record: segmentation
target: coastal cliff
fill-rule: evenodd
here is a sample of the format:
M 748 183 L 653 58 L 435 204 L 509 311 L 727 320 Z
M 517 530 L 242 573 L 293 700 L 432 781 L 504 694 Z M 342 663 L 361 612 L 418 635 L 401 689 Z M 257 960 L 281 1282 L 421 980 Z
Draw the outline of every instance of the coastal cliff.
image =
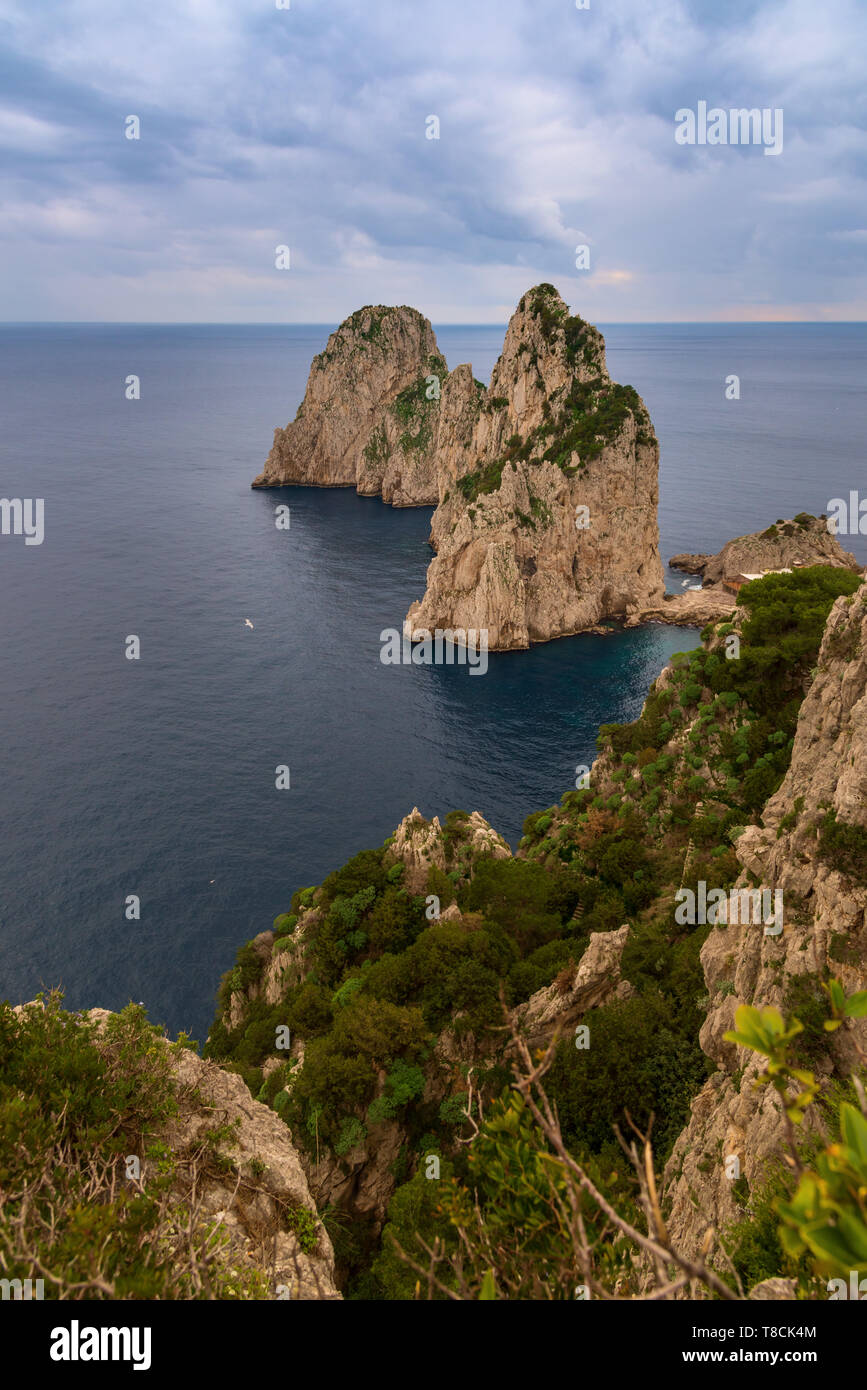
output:
M 867 1045 L 863 1020 L 824 1032 L 828 978 L 856 999 L 867 983 L 867 844 L 862 707 L 867 709 L 867 600 L 859 574 L 827 564 L 771 575 L 742 586 L 734 612 L 704 629 L 701 648 L 671 658 L 633 724 L 603 726 L 590 777 L 549 809 L 530 814 L 514 854 L 477 811 L 427 820 L 415 807 L 380 849 L 361 852 L 317 886 L 298 890 L 273 927 L 243 948 L 223 984 L 207 1055 L 239 1071 L 252 1091 L 288 1124 L 318 1208 L 338 1212 L 337 1284 L 352 1297 L 417 1298 L 416 1273 L 395 1253 L 392 1237 L 420 1257 L 416 1237 L 442 1242 L 440 1276 L 450 1288 L 449 1243 L 459 1225 L 478 1264 L 462 1297 L 479 1297 L 496 1231 L 498 1296 L 572 1298 L 577 1255 L 560 1247 L 544 1195 L 517 1200 L 496 1176 L 505 1163 L 525 1173 L 535 1153 L 547 1173 L 551 1152 L 515 1097 L 515 1065 L 546 1052 L 545 1085 L 566 1145 L 616 1208 L 633 1200 L 612 1136 L 615 1124 L 651 1125 L 667 1243 L 755 1297 L 824 1296 L 808 1265 L 795 1270 L 775 1234 L 785 1123 L 776 1094 L 752 1088 L 766 1062 L 725 1039 L 740 1003 L 804 1021 L 807 1057 L 821 1085 L 843 1086 Z M 733 918 L 716 925 L 677 910 L 680 894 L 758 886 L 784 891 L 784 926 L 778 937 Z M 645 1296 L 655 1277 L 646 1259 L 625 1257 L 616 1270 L 592 1275 L 619 1297 Z M 526 1261 L 521 1243 L 528 1220 L 544 1233 L 546 1273 Z M 815 1106 L 803 1126 L 803 1139 L 821 1147 L 829 1134 L 828 1108 Z M 273 1053 L 274 1028 L 283 1024 L 293 1032 L 289 1057 Z M 472 1236 L 473 1202 L 480 1204 L 478 1241 Z
M 669 562 L 672 567 L 691 574 L 701 575 L 704 587 L 734 582 L 745 573 L 759 573 L 772 570 L 818 565 L 848 568 L 858 572 L 861 568 L 851 553 L 844 551 L 835 535 L 828 530 L 827 519 L 802 512 L 790 520 L 780 519 L 764 530 L 730 540 L 714 555 L 688 553 L 672 556 Z
M 765 934 L 761 929 L 724 921 L 710 931 L 700 954 L 710 1006 L 700 1034 L 701 1047 L 718 1067 L 693 1102 L 690 1121 L 673 1152 L 666 1171 L 671 1231 L 689 1253 L 698 1251 L 709 1222 L 723 1227 L 742 1216 L 743 1188 L 733 1184 L 725 1162 L 736 1157 L 748 1191 L 762 1188 L 784 1144 L 787 1121 L 773 1091 L 756 1089 L 753 1083 L 764 1068 L 764 1060 L 724 1039 L 740 1005 L 771 1006 L 811 1023 L 802 1060 L 827 1080 L 846 1078 L 867 1055 L 867 1020 L 858 1017 L 829 1035 L 816 1028 L 816 1014 L 823 1011 L 823 985 L 832 976 L 839 979 L 847 996 L 867 989 L 867 586 L 850 596 L 838 598 L 830 613 L 809 688 L 800 709 L 790 763 L 782 784 L 763 808 L 760 824 L 748 825 L 733 843 L 739 867 L 738 889 L 759 883 L 782 894 L 784 918 L 780 935 Z M 822 1129 L 822 1115 L 812 1110 L 805 1118 L 806 1130 Z
M 172 1044 L 135 1004 L 116 1014 L 100 1008 L 70 1014 L 57 991 L 20 1006 L 0 1005 L 0 1271 L 15 1281 L 39 1277 L 47 1297 L 62 1299 L 228 1299 L 337 1300 L 332 1244 L 320 1219 L 289 1131 L 270 1107 L 254 1101 L 240 1075 L 202 1059 L 184 1036 Z
M 527 867 L 516 863 L 507 844 L 479 813 L 451 813 L 443 825 L 412 808 L 377 856 L 366 852 L 316 890 L 306 890 L 292 903 L 295 910 L 249 944 L 243 969 L 225 977 L 218 1016 L 207 1044 L 211 1056 L 231 1055 L 262 1019 L 288 1019 L 298 1030 L 285 1061 L 266 1056 L 261 1072 L 242 1069 L 251 1085 L 262 1079 L 261 1093 L 301 1138 L 299 1153 L 318 1208 L 339 1208 L 370 1247 L 379 1240 L 399 1179 L 407 1142 L 408 1100 L 428 1114 L 436 1149 L 461 1120 L 468 1067 L 489 1071 L 504 1050 L 500 1033 L 487 1026 L 498 1010 L 494 994 L 480 1011 L 473 976 L 491 956 L 491 933 L 480 912 L 457 902 L 501 865 L 504 884 L 516 875 L 529 879 Z M 573 938 L 556 953 L 563 966 L 555 982 L 530 992 L 507 1016 L 534 1045 L 547 1045 L 556 1034 L 571 1029 L 590 1009 L 634 993 L 620 975 L 620 963 L 630 927 Z M 407 924 L 416 912 L 424 924 L 412 945 L 406 935 L 411 982 L 387 991 L 393 1000 L 421 990 L 427 997 L 421 1011 L 353 996 L 366 977 L 353 971 L 350 988 L 332 995 L 348 1034 L 325 1040 L 327 992 L 311 985 L 325 975 L 323 949 L 336 921 L 361 934 L 339 954 L 362 958 L 370 941 L 397 951 L 402 937 L 394 932 L 401 916 Z M 373 919 L 363 917 L 373 883 L 347 899 L 341 890 L 378 871 L 387 897 Z M 354 1105 L 332 1104 L 349 1064 L 348 1037 L 359 1066 L 353 1084 Z M 425 1024 L 433 1025 L 422 1068 L 419 1048 Z M 315 1136 L 303 1124 L 311 1100 L 317 1117 Z M 437 904 L 431 918 L 418 911 L 418 904 Z M 408 1061 L 394 1061 L 397 1038 Z M 455 959 L 465 980 L 462 986 L 452 974 Z M 430 886 L 439 889 L 433 901 L 422 896 Z
M 593 1297 L 642 1298 L 673 1286 L 669 1263 L 700 1271 L 676 1281 L 675 1296 L 699 1297 L 709 1289 L 758 1298 L 827 1298 L 828 1263 L 793 1195 L 798 1175 L 826 1154 L 838 1172 L 840 1125 L 867 1124 L 867 586 L 846 566 L 821 564 L 743 584 L 731 617 L 704 629 L 700 648 L 671 657 L 633 723 L 601 726 L 595 763 L 557 805 L 529 814 L 515 852 L 477 810 L 427 819 L 415 806 L 380 848 L 361 851 L 321 882 L 288 894 L 288 910 L 244 946 L 223 979 L 203 1061 L 184 1037 L 172 1045 L 138 1008 L 68 1015 L 55 996 L 0 1013 L 0 1101 L 15 1122 L 0 1127 L 0 1162 L 14 1196 L 0 1193 L 0 1254 L 5 1272 L 24 1279 L 54 1262 L 62 1239 L 69 1297 L 196 1298 L 416 1299 L 429 1268 L 428 1297 L 573 1299 L 577 1270 Z M 727 1035 L 746 1009 L 774 1011 L 795 1045 L 793 1080 L 810 1090 L 792 1169 L 793 1125 L 767 1075 L 767 1056 Z M 570 1208 L 570 1162 L 582 1176 L 589 1244 L 578 1245 L 557 1214 Z M 613 1136 L 628 1122 L 653 1137 L 632 1177 Z M 778 923 L 732 915 L 731 900 L 781 893 Z M 82 1182 L 107 1234 L 97 1265 L 80 1217 Z M 842 1197 L 856 1242 L 863 1238 L 856 1159 Z M 598 1203 L 628 1220 L 615 1242 L 599 1241 Z M 716 891 L 729 903 L 717 922 L 694 907 Z M 667 1258 L 650 1259 L 635 1230 L 653 1235 Z M 829 1269 L 855 1268 L 846 1250 Z
M 651 621 L 700 626 L 730 618 L 737 605 L 736 593 L 746 576 L 819 565 L 850 569 L 860 574 L 861 568 L 852 554 L 843 550 L 833 533 L 828 531 L 826 518 L 800 512 L 794 519 L 778 521 L 764 530 L 731 540 L 716 554 L 686 553 L 672 556 L 668 564 L 682 572 L 703 577 L 701 587 L 674 594 L 666 594 L 662 601 L 644 608 L 630 623 Z

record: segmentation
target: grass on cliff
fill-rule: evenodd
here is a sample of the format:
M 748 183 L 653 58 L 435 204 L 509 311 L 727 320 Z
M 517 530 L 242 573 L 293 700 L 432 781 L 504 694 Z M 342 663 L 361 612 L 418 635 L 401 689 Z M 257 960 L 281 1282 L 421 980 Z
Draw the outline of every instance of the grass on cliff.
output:
M 428 449 L 433 436 L 432 414 L 438 409 L 440 397 L 427 395 L 431 386 L 430 377 L 436 377 L 441 388 L 449 374 L 445 360 L 440 355 L 430 355 L 427 360 L 426 372 L 397 396 L 390 406 L 391 415 L 404 427 L 399 442 L 404 452 L 421 451 Z
M 853 594 L 862 580 L 847 570 L 817 566 L 755 580 L 741 589 L 738 602 L 749 613 L 739 635 L 740 651 L 734 659 L 727 658 L 724 639 L 732 632 L 730 623 L 720 627 L 712 650 L 702 647 L 676 660 L 674 683 L 663 689 L 653 688 L 640 718 L 628 725 L 602 725 L 599 746 L 608 748 L 628 775 L 621 791 L 641 796 L 654 790 L 662 779 L 683 797 L 683 811 L 708 794 L 752 818 L 779 785 L 788 767 L 797 718 L 811 669 L 815 666 L 827 616 L 836 597 Z M 676 751 L 684 774 L 689 766 L 700 774 L 701 786 L 690 787 L 691 778 L 670 779 L 671 767 L 659 766 L 658 755 L 671 745 Z M 692 725 L 686 746 L 681 741 L 684 726 Z

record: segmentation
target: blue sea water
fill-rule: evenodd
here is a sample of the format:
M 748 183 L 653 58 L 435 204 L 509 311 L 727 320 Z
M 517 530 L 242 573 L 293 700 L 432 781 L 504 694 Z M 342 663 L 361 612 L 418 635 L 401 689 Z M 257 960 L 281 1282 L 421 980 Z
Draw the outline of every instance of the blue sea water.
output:
M 22 537 L 0 537 L 0 788 L 0 996 L 15 1002 L 60 983 L 72 1008 L 145 1000 L 152 1017 L 204 1038 L 220 974 L 243 941 L 268 926 L 296 888 L 317 881 L 361 848 L 379 845 L 414 804 L 430 817 L 457 807 L 480 810 L 514 843 L 527 813 L 551 803 L 573 784 L 575 765 L 591 762 L 599 723 L 635 717 L 650 682 L 671 652 L 696 644 L 697 632 L 658 627 L 557 641 L 523 653 L 491 654 L 488 675 L 473 678 L 466 668 L 383 667 L 379 631 L 400 624 L 409 603 L 424 591 L 430 510 L 396 511 L 346 490 L 250 491 L 276 426 L 295 415 L 311 359 L 327 338 L 327 327 L 233 326 L 9 325 L 0 327 L 0 496 L 45 498 L 45 543 L 26 547 Z M 617 326 L 605 330 L 611 375 L 636 386 L 649 406 L 662 446 L 660 520 L 663 553 L 716 549 L 727 539 L 803 509 L 817 513 L 863 480 L 867 326 Z M 450 367 L 469 360 L 486 381 L 503 341 L 501 327 L 438 329 Z M 273 507 L 282 500 L 292 509 L 290 531 L 276 530 Z M 741 400 L 725 401 L 724 378 L 740 375 Z M 128 374 L 141 377 L 141 400 L 124 399 Z M 291 767 L 291 790 L 275 789 L 275 767 Z M 125 638 L 141 638 L 141 660 L 124 659 Z M 141 898 L 140 921 L 124 918 L 128 895 Z M 846 542 L 865 562 L 865 540 Z

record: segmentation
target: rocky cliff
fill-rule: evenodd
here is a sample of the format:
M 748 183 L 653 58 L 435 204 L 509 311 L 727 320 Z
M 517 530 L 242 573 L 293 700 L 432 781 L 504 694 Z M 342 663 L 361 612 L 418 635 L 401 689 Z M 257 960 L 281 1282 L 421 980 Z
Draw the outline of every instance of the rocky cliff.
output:
M 676 655 L 654 683 L 637 721 L 600 729 L 600 753 L 588 776 L 556 806 L 529 815 L 515 855 L 479 813 L 451 812 L 442 823 L 413 809 L 381 848 L 357 855 L 318 886 L 296 891 L 288 912 L 241 950 L 225 982 L 207 1053 L 241 1073 L 251 1090 L 287 1123 L 318 1206 L 345 1220 L 352 1237 L 338 1236 L 338 1284 L 353 1296 L 394 1296 L 384 1224 L 446 1236 L 432 1205 L 427 1160 L 440 1159 L 466 1185 L 473 1155 L 509 1128 L 501 1106 L 520 1034 L 534 1053 L 556 1041 L 547 1084 L 571 1150 L 591 1162 L 606 1154 L 626 1109 L 639 1127 L 653 1123 L 654 1154 L 665 1169 L 664 1216 L 675 1249 L 696 1258 L 712 1223 L 725 1241 L 737 1226 L 736 1271 L 759 1296 L 783 1296 L 766 1202 L 759 1266 L 743 1244 L 757 1218 L 750 1205 L 782 1159 L 783 1122 L 773 1092 L 751 1086 L 763 1064 L 724 1040 L 739 1004 L 773 1005 L 805 1022 L 802 1060 L 823 1082 L 844 1078 L 867 1041 L 863 1020 L 826 1034 L 823 984 L 832 972 L 851 996 L 867 983 L 867 806 L 863 768 L 867 725 L 867 597 L 859 576 L 838 565 L 774 574 L 741 590 L 736 608 L 704 632 L 700 648 Z M 763 889 L 784 895 L 783 932 L 680 913 L 681 889 Z M 618 1277 L 619 1297 L 643 1294 L 643 1266 L 627 1264 Z M 274 1053 L 274 1030 L 284 1024 L 293 1031 L 290 1055 Z M 828 1110 L 816 1104 L 804 1128 L 820 1130 Z M 489 1212 L 504 1198 L 492 1188 Z
M 658 445 L 647 410 L 634 388 L 613 383 L 607 371 L 602 335 L 570 312 L 552 285 L 540 285 L 523 297 L 509 324 L 503 348 L 467 443 L 467 412 L 461 414 L 462 436 L 441 435 L 438 476 L 440 502 L 432 521 L 431 542 L 437 554 L 428 571 L 426 595 L 409 609 L 404 629 L 487 629 L 490 649 L 518 648 L 590 628 L 609 616 L 626 618 L 663 597 L 662 569 L 657 545 Z
M 722 1227 L 742 1216 L 725 1159 L 736 1156 L 749 1190 L 767 1181 L 769 1161 L 779 1156 L 786 1126 L 777 1097 L 769 1088 L 757 1091 L 752 1084 L 764 1061 L 724 1040 L 740 1004 L 777 1007 L 784 1015 L 805 1018 L 827 1011 L 821 983 L 835 975 L 848 995 L 867 988 L 867 587 L 863 586 L 852 596 L 838 598 L 830 612 L 812 682 L 800 709 L 790 766 L 782 784 L 763 809 L 760 825 L 747 825 L 734 844 L 742 872 L 737 887 L 762 886 L 783 892 L 784 924 L 780 936 L 765 934 L 761 927 L 725 923 L 712 928 L 700 953 L 710 1004 L 699 1041 L 718 1069 L 694 1099 L 690 1122 L 675 1148 L 666 1171 L 672 1235 L 684 1250 L 696 1252 L 710 1223 Z M 811 1039 L 810 1065 L 824 1079 L 847 1076 L 867 1046 L 867 1022 L 859 1018 L 830 1035 L 819 1033 Z M 807 1115 L 806 1129 L 819 1123 L 815 1109 Z
M 44 1274 L 57 1298 L 254 1298 L 296 1301 L 340 1299 L 334 1280 L 334 1255 L 287 1128 L 271 1108 L 254 1100 L 240 1076 L 201 1058 L 185 1039 L 173 1044 L 132 1004 L 121 1015 L 97 1008 L 76 1015 L 64 1012 L 58 995 L 11 1008 L 0 1007 L 6 1110 L 13 1095 L 12 1115 L 26 1097 L 27 1130 L 6 1121 L 0 1128 L 5 1190 L 0 1196 L 0 1268 L 24 1278 Z M 32 1068 L 26 1091 L 14 1069 L 25 1070 Z
M 334 1143 L 305 1141 L 298 1152 L 318 1208 L 339 1209 L 349 1221 L 363 1226 L 367 1242 L 379 1237 L 408 1140 L 409 1118 L 389 1110 L 389 1070 L 373 1053 L 368 1103 L 343 1117 L 342 1136 Z M 508 845 L 479 813 L 453 813 L 445 827 L 413 808 L 386 843 L 383 862 L 401 893 L 422 894 L 430 885 L 432 872 L 442 895 L 427 899 L 432 915 L 425 924 L 442 949 L 483 941 L 485 924 L 480 913 L 461 911 L 454 899 L 459 886 L 467 886 L 485 862 L 513 861 Z M 334 907 L 322 890 L 308 890 L 309 905 L 300 909 L 287 937 L 266 931 L 250 943 L 251 974 L 223 994 L 223 1012 L 208 1045 L 219 1035 L 232 1047 L 270 1006 L 280 1018 L 316 972 L 319 948 Z M 620 976 L 620 961 L 630 929 L 625 925 L 617 931 L 592 933 L 554 983 L 535 991 L 507 1014 L 533 1046 L 544 1046 L 555 1036 L 570 1033 L 581 1016 L 611 999 L 626 999 L 634 992 Z M 474 1025 L 459 997 L 449 995 L 448 1018 L 431 1039 L 417 1102 L 423 1112 L 434 1117 L 444 1104 L 465 1106 L 468 1069 L 483 1074 L 504 1057 L 502 1016 L 495 1030 Z M 271 1104 L 291 1123 L 291 1111 L 283 1106 L 305 1080 L 305 1065 L 315 1064 L 309 1040 L 295 1034 L 285 1067 L 276 1055 L 267 1056 L 262 1071 Z M 336 1058 L 330 1062 L 335 1090 L 342 1063 Z M 369 1046 L 372 1018 L 365 1025 L 363 1048 Z

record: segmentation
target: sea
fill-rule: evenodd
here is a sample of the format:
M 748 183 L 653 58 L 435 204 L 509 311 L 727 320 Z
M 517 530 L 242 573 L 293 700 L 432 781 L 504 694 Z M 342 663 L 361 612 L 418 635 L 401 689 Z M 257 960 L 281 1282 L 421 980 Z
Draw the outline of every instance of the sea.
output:
M 672 653 L 697 645 L 698 631 L 657 625 L 559 640 L 517 653 L 491 654 L 484 677 L 460 666 L 385 666 L 379 639 L 424 591 L 431 509 L 396 510 L 346 489 L 250 490 L 278 427 L 296 414 L 312 356 L 325 345 L 331 325 L 0 325 L 0 493 L 7 498 L 44 499 L 44 542 L 0 535 L 0 997 L 16 1003 L 61 986 L 70 1009 L 144 1002 L 153 1020 L 205 1040 L 219 979 L 244 941 L 270 926 L 297 888 L 318 882 L 360 849 L 379 846 L 413 807 L 442 818 L 450 809 L 480 810 L 514 846 L 526 815 L 558 800 L 593 757 L 599 724 L 636 717 L 649 684 Z M 660 439 L 661 553 L 716 550 L 727 540 L 803 510 L 816 513 L 865 483 L 867 325 L 617 325 L 603 327 L 611 375 L 644 396 Z M 450 368 L 465 361 L 486 382 L 502 345 L 503 326 L 443 326 L 436 333 Z M 845 542 L 867 564 L 867 537 Z M 288 508 L 288 529 L 276 526 L 278 505 Z M 139 379 L 139 399 L 127 399 L 130 377 Z M 668 571 L 669 588 L 679 590 L 685 577 Z

